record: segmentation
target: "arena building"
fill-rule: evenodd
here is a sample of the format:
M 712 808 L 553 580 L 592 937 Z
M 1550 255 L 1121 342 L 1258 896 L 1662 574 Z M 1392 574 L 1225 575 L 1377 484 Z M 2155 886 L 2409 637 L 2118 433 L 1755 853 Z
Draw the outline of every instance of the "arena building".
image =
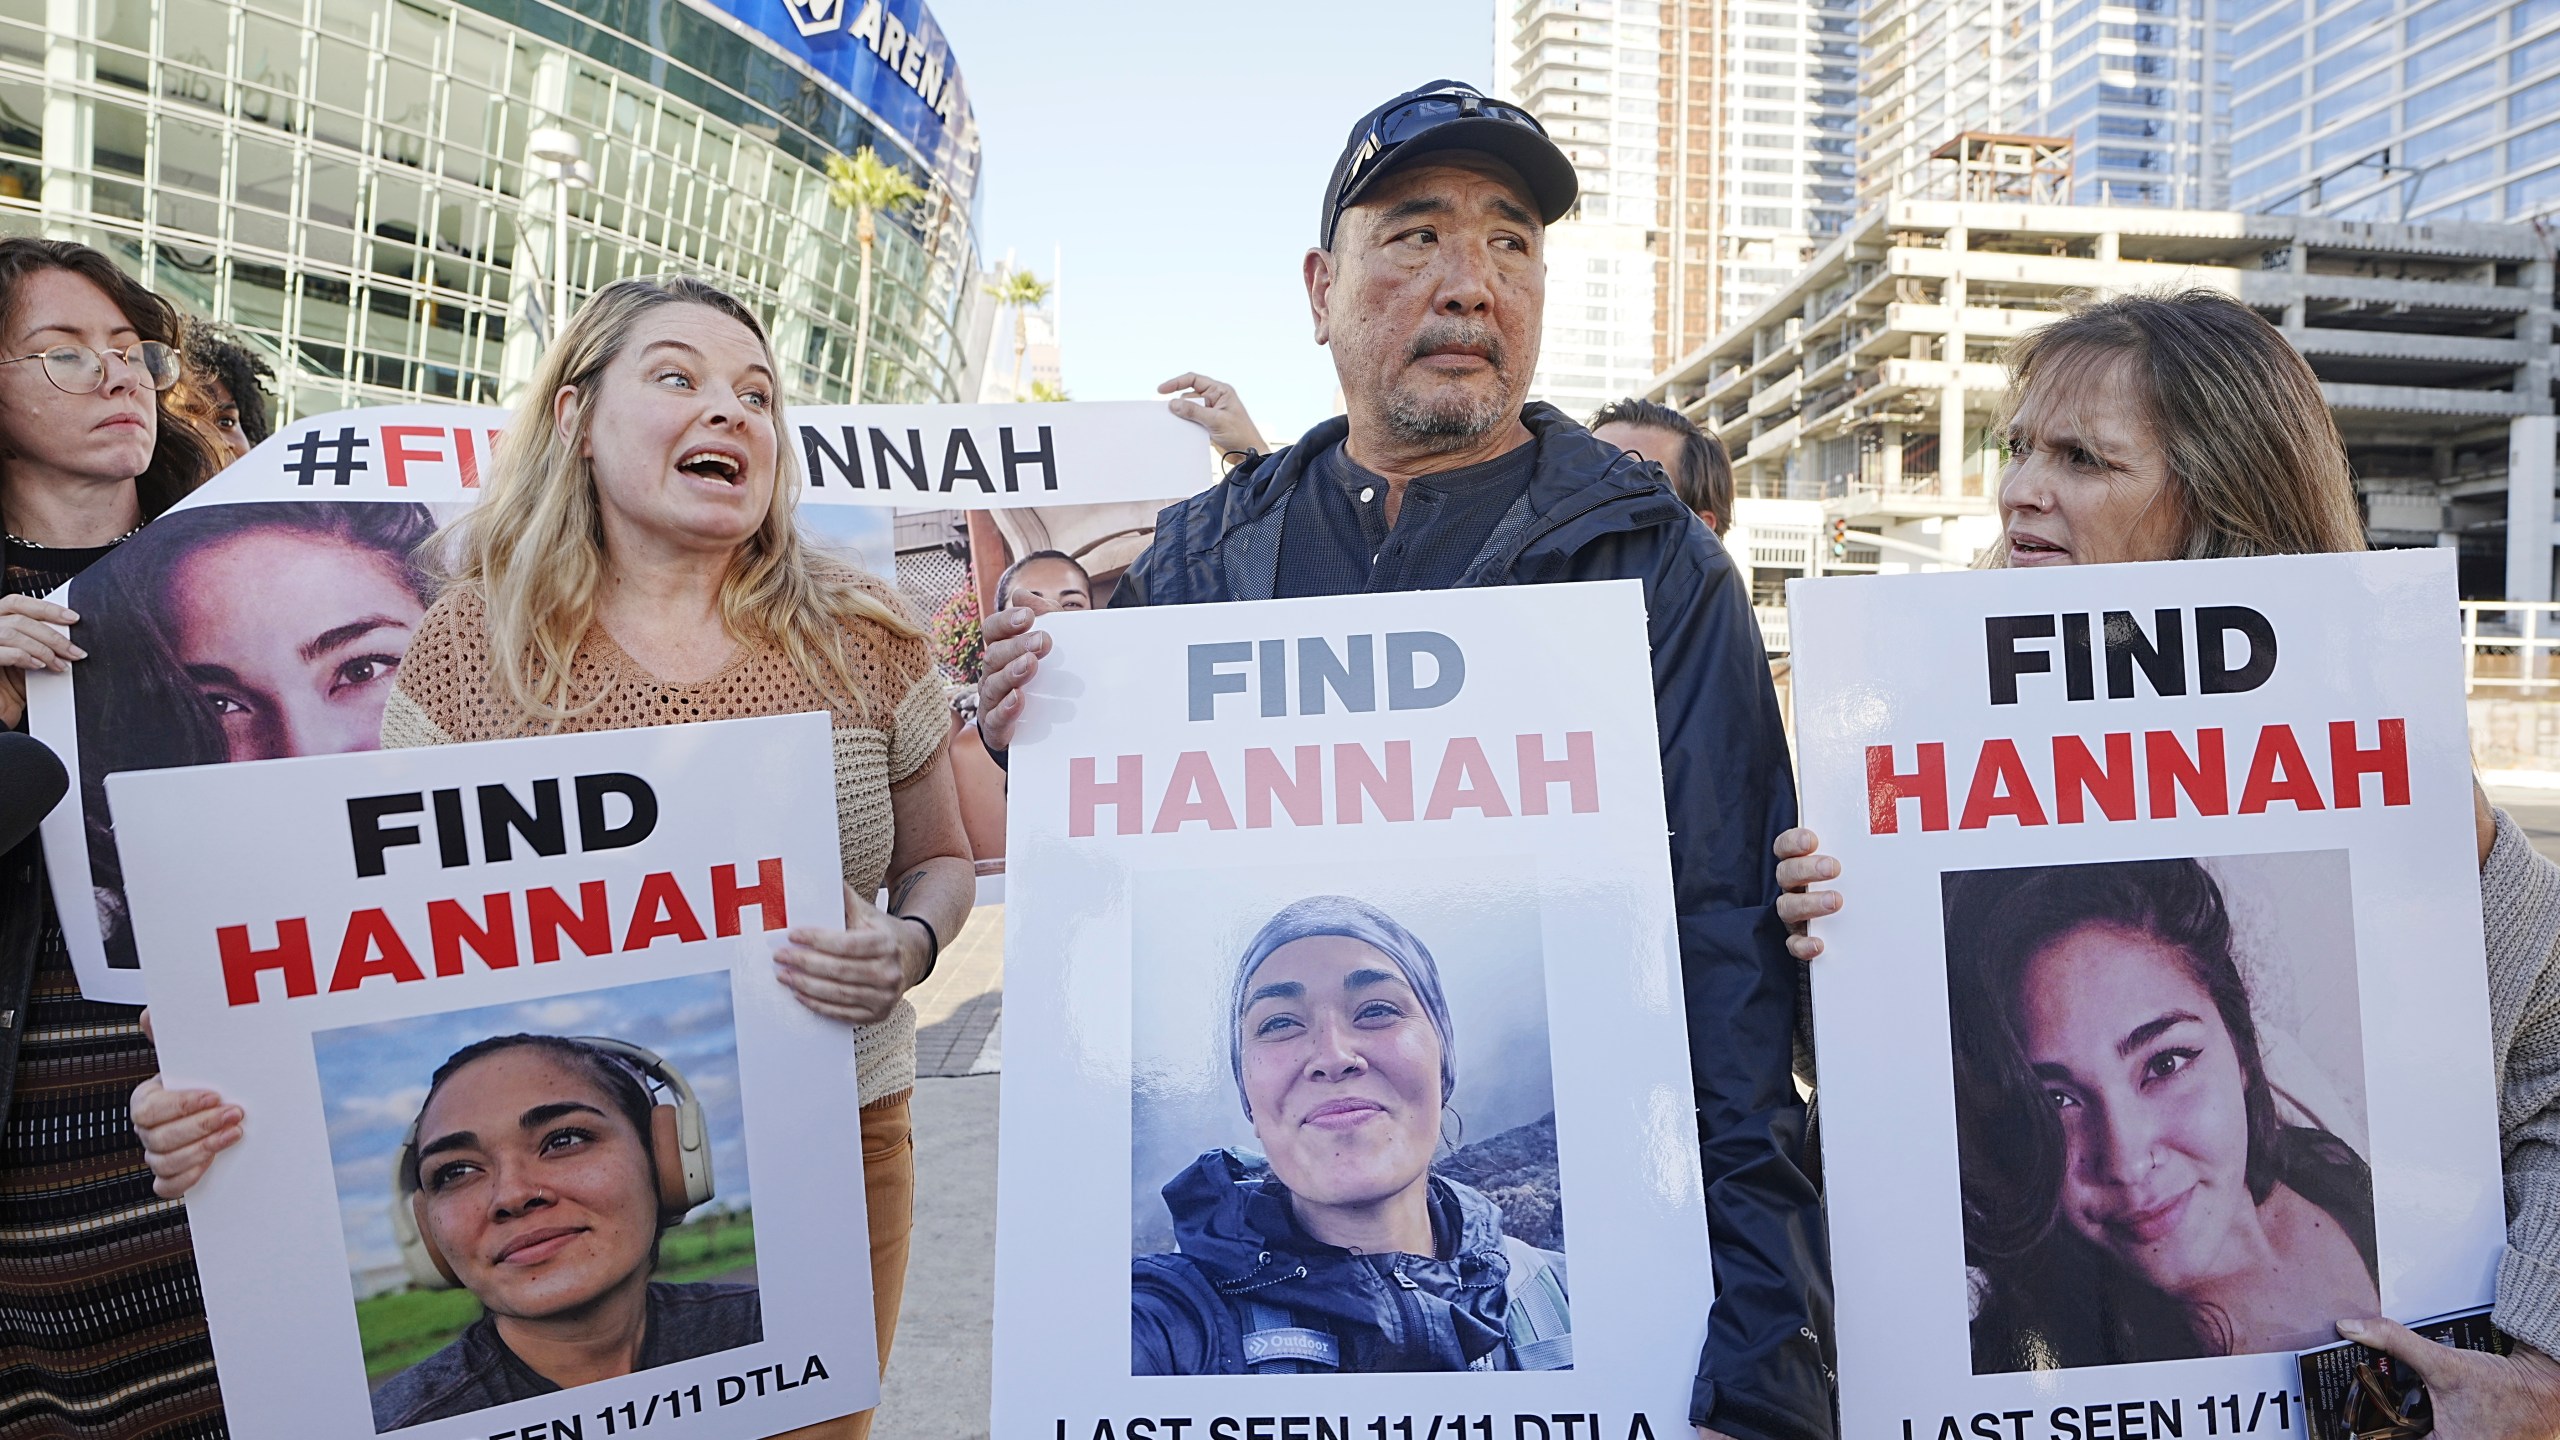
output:
M 974 230 L 979 141 L 959 66 L 923 0 L 101 0 L 0 0 L 0 233 L 41 233 L 98 245 L 191 313 L 235 323 L 277 369 L 284 415 L 409 399 L 504 404 L 529 376 L 554 317 L 614 278 L 672 269 L 707 274 L 746 296 L 770 323 L 795 400 L 947 401 L 974 397 L 986 331 Z M 825 161 L 867 145 L 908 173 L 925 198 L 879 216 L 865 363 L 857 377 L 859 250 L 854 212 L 831 202 Z

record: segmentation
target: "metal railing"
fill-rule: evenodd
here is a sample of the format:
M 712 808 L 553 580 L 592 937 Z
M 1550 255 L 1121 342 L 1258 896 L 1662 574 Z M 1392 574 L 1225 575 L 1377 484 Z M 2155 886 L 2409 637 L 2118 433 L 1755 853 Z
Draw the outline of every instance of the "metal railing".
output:
M 2466 688 L 2474 693 L 2505 690 L 2529 693 L 2545 688 L 2560 689 L 2560 602 L 2461 601 Z

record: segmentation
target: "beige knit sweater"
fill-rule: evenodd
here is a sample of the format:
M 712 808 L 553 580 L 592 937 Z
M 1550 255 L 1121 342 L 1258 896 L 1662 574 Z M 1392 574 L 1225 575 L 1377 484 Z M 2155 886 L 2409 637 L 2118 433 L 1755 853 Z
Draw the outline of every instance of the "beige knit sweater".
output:
M 831 714 L 842 878 L 858 897 L 876 896 L 886 875 L 894 837 L 893 790 L 922 775 L 941 752 L 950 730 L 947 707 L 925 642 L 865 623 L 848 630 L 845 650 L 860 693 L 812 686 L 775 645 L 748 646 L 716 675 L 697 683 L 669 685 L 644 671 L 597 625 L 572 662 L 572 719 L 557 726 L 536 725 L 508 700 L 491 670 L 483 598 L 475 586 L 455 586 L 428 611 L 401 666 L 383 717 L 382 745 L 395 748 L 507 738 L 532 733 L 569 733 L 817 711 Z M 869 1106 L 909 1091 L 915 1080 L 915 1011 L 903 998 L 885 1020 L 856 1030 L 860 1102 Z M 893 591 L 867 577 L 860 583 L 884 603 L 903 606 Z
M 2560 867 L 2537 853 L 2515 823 L 2501 810 L 2493 849 L 2481 874 L 2494 1060 L 2499 1081 L 2500 1125 L 2508 1222 L 2507 1245 L 2497 1280 L 2494 1319 L 2499 1328 L 2549 1355 L 2560 1356 Z

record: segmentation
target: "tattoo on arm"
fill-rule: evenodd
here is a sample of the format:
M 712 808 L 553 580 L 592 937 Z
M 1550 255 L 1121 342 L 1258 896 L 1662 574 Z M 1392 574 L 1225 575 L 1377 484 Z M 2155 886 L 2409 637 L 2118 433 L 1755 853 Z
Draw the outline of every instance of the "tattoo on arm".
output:
M 898 881 L 892 890 L 888 910 L 893 915 L 903 913 L 906 907 L 906 903 L 923 878 L 921 869 L 909 872 Z

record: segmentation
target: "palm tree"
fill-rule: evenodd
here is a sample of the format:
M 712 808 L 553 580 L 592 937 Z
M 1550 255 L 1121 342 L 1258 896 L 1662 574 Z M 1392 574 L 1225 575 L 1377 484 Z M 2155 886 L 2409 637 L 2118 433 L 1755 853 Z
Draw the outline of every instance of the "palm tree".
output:
M 1035 402 L 1060 402 L 1070 400 L 1072 396 L 1062 385 L 1043 380 L 1034 379 L 1027 400 Z
M 1028 344 L 1027 325 L 1028 311 L 1040 306 L 1049 298 L 1053 287 L 1030 271 L 1022 269 L 1007 269 L 999 274 L 997 279 L 983 287 L 986 293 L 1000 303 L 1015 309 L 1015 363 L 1012 385 L 1013 392 L 1018 398 L 1023 395 L 1021 372 Z
M 859 402 L 866 373 L 868 334 L 872 317 L 871 296 L 877 212 L 926 198 L 927 192 L 915 183 L 902 168 L 882 160 L 871 146 L 862 146 L 850 157 L 831 153 L 826 163 L 830 200 L 835 206 L 854 210 L 857 216 L 857 238 L 861 253 L 857 298 L 854 398 Z

